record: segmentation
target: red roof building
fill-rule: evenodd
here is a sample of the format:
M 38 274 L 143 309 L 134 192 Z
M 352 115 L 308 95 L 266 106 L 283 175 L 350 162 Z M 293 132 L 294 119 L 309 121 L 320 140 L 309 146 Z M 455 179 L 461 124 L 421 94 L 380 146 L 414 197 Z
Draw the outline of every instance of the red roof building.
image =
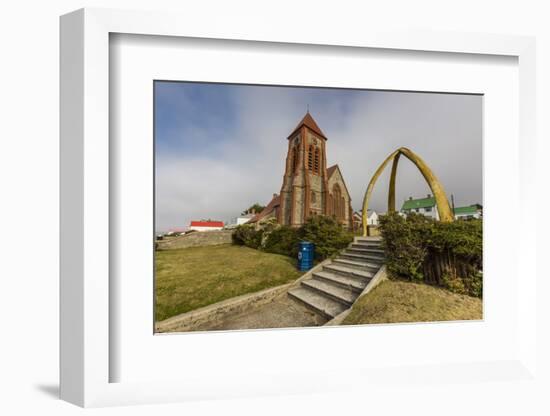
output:
M 223 228 L 225 224 L 221 221 L 191 221 L 190 226 L 191 227 L 206 227 L 219 228 Z
M 248 223 L 254 223 L 258 222 L 267 217 L 277 217 L 277 210 L 280 205 L 280 198 L 278 194 L 273 194 L 273 198 L 269 203 L 260 213 L 256 214 L 253 218 L 248 221 Z

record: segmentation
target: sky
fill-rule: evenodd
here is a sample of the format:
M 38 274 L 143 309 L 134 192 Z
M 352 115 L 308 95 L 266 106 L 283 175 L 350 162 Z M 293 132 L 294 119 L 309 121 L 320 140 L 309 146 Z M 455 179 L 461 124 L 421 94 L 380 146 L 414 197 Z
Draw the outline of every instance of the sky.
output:
M 401 146 L 408 147 L 426 162 L 441 182 L 449 198 L 453 195 L 456 207 L 482 202 L 482 96 L 476 95 L 265 86 L 155 81 L 155 227 L 158 232 L 189 225 L 190 220 L 210 219 L 228 222 L 254 203 L 267 204 L 275 193 L 279 193 L 283 178 L 288 136 L 308 110 L 327 137 L 327 167 L 338 163 L 350 193 L 354 210 L 360 210 L 364 193 L 373 173 L 388 155 Z M 401 157 L 397 174 L 396 199 L 398 209 L 407 197 L 424 197 L 431 192 L 421 174 L 407 158 Z M 378 212 L 386 212 L 390 164 L 375 186 L 370 206 Z

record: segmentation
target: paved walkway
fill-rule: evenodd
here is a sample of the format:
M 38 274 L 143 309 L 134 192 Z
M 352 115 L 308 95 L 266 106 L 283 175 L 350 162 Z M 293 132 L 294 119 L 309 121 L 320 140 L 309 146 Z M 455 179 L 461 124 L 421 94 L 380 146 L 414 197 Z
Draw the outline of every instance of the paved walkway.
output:
M 213 325 L 194 328 L 194 331 L 217 330 L 260 329 L 267 328 L 280 328 L 297 327 L 320 326 L 324 324 L 327 320 L 319 316 L 288 296 L 286 292 L 270 302 L 250 309 L 239 314 L 234 315 L 230 315 Z

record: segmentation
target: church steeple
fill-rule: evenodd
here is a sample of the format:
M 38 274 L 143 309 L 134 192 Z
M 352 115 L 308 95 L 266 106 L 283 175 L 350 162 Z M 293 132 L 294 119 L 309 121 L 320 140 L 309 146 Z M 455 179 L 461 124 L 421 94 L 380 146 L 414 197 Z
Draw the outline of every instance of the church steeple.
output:
M 292 137 L 303 125 L 319 136 L 326 140 L 328 139 L 319 127 L 311 115 L 308 110 L 306 114 L 305 115 L 292 132 L 288 137 L 288 139 Z
M 280 206 L 277 212 L 277 217 L 279 224 L 297 227 L 305 223 L 310 217 L 320 215 L 334 216 L 339 223 L 348 227 L 352 227 L 352 219 L 351 198 L 346 187 L 340 169 L 335 165 L 329 172 L 327 168 L 326 147 L 328 139 L 308 111 L 288 137 L 288 148 L 285 171 L 279 197 Z
M 281 207 L 279 217 L 279 223 L 295 226 L 302 225 L 311 215 L 322 215 L 326 214 L 327 183 L 326 158 L 326 146 L 327 138 L 316 122 L 308 111 L 288 137 L 288 149 L 285 172 L 281 192 Z

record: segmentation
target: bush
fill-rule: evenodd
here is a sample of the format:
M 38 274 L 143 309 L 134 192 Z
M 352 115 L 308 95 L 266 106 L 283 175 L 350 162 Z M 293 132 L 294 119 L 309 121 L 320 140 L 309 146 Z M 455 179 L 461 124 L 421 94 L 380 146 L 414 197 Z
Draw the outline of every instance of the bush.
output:
M 380 227 L 385 249 L 387 268 L 393 275 L 413 281 L 421 281 L 426 283 L 440 285 L 454 292 L 482 298 L 482 220 L 458 221 L 449 223 L 437 222 L 418 214 L 409 214 L 405 219 L 396 213 L 380 217 Z
M 233 243 L 242 245 L 272 253 L 285 255 L 293 258 L 297 257 L 299 240 L 312 242 L 315 246 L 315 259 L 323 260 L 336 254 L 348 245 L 353 239 L 353 233 L 346 231 L 334 218 L 323 216 L 315 216 L 308 219 L 306 223 L 300 228 L 279 225 L 274 221 L 266 222 L 261 230 L 256 230 L 254 226 L 245 224 L 238 226 L 233 234 Z
M 236 228 L 232 235 L 232 239 L 235 244 L 240 245 L 244 245 L 251 248 L 258 249 L 261 247 L 263 230 L 256 230 L 254 226 L 252 225 L 243 224 L 236 227 Z
M 406 219 L 399 215 L 395 215 L 380 216 L 380 230 L 383 237 L 388 270 L 397 275 L 402 277 L 406 277 L 412 281 L 421 281 L 424 279 L 423 270 L 423 263 L 427 253 L 427 250 L 423 242 L 426 238 L 424 230 L 430 225 L 431 221 L 423 215 L 410 214 Z
M 334 218 L 326 216 L 314 216 L 309 218 L 303 226 L 298 229 L 298 239 L 311 242 L 315 244 L 315 258 L 322 260 L 333 256 L 349 245 L 353 239 L 353 234 L 342 227 Z
M 267 252 L 285 255 L 295 258 L 297 257 L 299 240 L 298 236 L 297 229 L 287 226 L 280 226 L 265 234 L 266 237 L 262 248 Z

